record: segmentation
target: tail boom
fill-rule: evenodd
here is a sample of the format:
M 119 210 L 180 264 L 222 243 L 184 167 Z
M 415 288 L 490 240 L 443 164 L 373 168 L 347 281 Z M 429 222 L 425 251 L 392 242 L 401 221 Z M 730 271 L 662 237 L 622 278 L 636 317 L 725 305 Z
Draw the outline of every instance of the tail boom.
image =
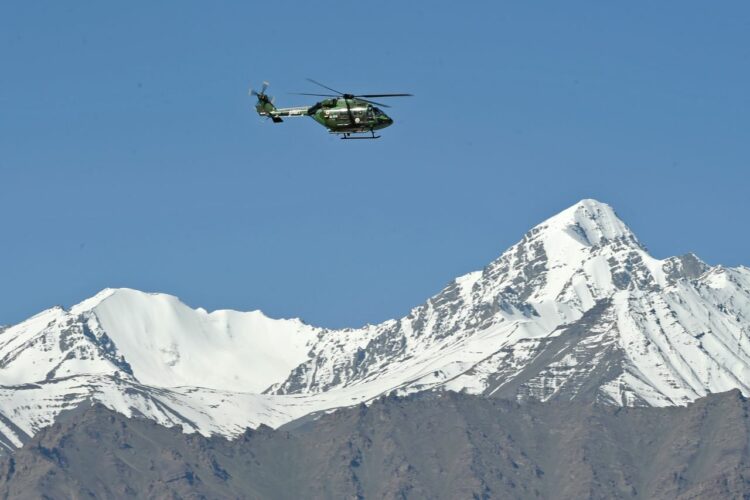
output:
M 255 107 L 257 113 L 261 116 L 270 117 L 274 123 L 279 123 L 283 121 L 281 117 L 307 116 L 311 107 L 302 107 L 276 108 L 272 100 L 265 92 L 268 86 L 268 82 L 263 82 L 262 91 L 250 90 L 250 95 L 257 96 L 257 101 Z

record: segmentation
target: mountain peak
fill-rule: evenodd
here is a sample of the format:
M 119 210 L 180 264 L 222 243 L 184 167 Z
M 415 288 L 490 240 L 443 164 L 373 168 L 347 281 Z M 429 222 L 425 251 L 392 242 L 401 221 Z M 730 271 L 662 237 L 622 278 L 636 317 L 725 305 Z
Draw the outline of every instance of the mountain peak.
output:
M 118 291 L 118 289 L 110 288 L 105 288 L 96 294 L 69 308 L 69 312 L 74 315 L 89 311 L 114 294 Z
M 607 241 L 618 240 L 629 240 L 640 246 L 635 236 L 630 229 L 617 215 L 612 207 L 605 203 L 592 199 L 584 199 L 538 225 L 531 231 L 557 232 L 561 231 L 572 237 L 587 246 L 597 246 Z

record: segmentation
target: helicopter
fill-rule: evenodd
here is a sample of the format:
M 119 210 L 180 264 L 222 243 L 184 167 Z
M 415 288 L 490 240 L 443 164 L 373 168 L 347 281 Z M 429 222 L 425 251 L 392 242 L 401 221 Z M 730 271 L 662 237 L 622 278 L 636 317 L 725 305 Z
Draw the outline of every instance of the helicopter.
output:
M 394 124 L 392 119 L 380 110 L 378 106 L 387 108 L 391 106 L 369 100 L 374 98 L 412 96 L 412 94 L 404 93 L 376 94 L 361 94 L 357 95 L 341 92 L 309 78 L 308 81 L 335 94 L 293 93 L 297 95 L 327 97 L 311 106 L 304 106 L 284 108 L 275 108 L 274 99 L 265 94 L 270 83 L 264 81 L 260 91 L 251 89 L 249 94 L 257 97 L 256 110 L 259 115 L 269 118 L 275 123 L 283 122 L 282 117 L 310 116 L 317 122 L 327 128 L 331 134 L 338 134 L 343 139 L 377 139 L 381 137 L 374 132 Z M 351 134 L 369 134 L 369 136 L 360 136 Z

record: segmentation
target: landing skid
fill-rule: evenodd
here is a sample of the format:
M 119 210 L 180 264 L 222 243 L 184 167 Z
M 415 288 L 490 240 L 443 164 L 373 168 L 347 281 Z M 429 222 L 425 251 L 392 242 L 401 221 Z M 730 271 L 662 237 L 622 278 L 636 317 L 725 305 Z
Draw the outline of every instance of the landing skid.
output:
M 372 137 L 362 136 L 354 136 L 350 135 L 353 133 L 340 133 L 341 135 L 340 139 L 345 140 L 363 140 L 361 139 L 368 140 L 377 139 L 381 137 L 382 136 L 377 135 L 376 137 L 375 132 L 371 130 Z

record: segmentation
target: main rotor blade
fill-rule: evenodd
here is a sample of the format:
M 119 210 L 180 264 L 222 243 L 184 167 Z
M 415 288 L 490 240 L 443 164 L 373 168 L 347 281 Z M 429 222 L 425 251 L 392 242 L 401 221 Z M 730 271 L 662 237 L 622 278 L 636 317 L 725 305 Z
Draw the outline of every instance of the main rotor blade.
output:
M 307 79 L 307 80 L 315 84 L 333 92 L 343 95 L 344 93 L 332 88 L 325 85 L 312 79 L 308 78 Z
M 289 94 L 294 95 L 304 95 L 309 96 L 328 97 L 340 97 L 339 95 L 325 94 L 304 93 L 299 93 L 295 92 Z
M 391 106 L 366 99 L 362 99 L 356 96 L 355 95 L 355 100 L 363 101 L 372 104 L 374 104 L 381 107 L 390 108 Z
M 413 94 L 405 93 L 393 93 L 389 94 L 367 94 L 355 95 L 355 97 L 367 97 L 365 98 L 374 97 L 387 97 L 408 96 L 413 96 Z

